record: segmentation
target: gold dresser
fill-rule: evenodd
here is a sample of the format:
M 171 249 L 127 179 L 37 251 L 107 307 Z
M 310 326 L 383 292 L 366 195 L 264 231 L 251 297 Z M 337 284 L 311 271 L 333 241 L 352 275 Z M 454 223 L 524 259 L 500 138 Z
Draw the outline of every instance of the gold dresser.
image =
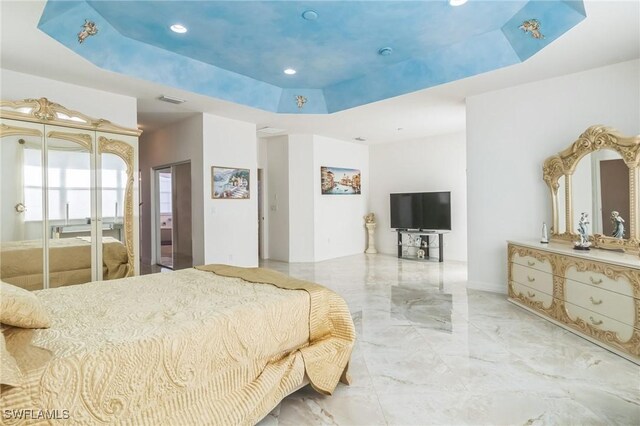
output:
M 601 250 L 581 251 L 573 250 L 571 246 L 559 243 L 542 244 L 534 241 L 508 241 L 508 293 L 510 301 L 563 327 L 635 362 L 640 364 L 640 258 L 635 255 Z
M 610 127 L 596 125 L 588 128 L 567 148 L 546 159 L 543 165 L 543 180 L 549 189 L 551 212 L 551 243 L 508 241 L 508 290 L 509 300 L 553 322 L 635 362 L 640 364 L 640 237 L 640 136 L 625 136 Z

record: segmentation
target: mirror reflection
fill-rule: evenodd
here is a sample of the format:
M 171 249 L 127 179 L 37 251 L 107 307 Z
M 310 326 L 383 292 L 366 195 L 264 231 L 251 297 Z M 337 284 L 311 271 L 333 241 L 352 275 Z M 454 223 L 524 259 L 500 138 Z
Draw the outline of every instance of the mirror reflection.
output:
M 91 146 L 86 146 L 74 140 L 59 139 L 55 137 L 49 137 L 47 141 L 48 183 L 49 255 L 49 287 L 57 287 L 63 285 L 86 283 L 92 281 L 92 265 L 91 248 L 93 236 L 91 221 L 92 214 L 91 185 Z M 32 219 L 40 221 L 42 217 Z
M 559 186 L 557 192 L 558 229 L 553 231 L 560 234 L 567 232 L 566 225 L 566 179 L 564 175 L 558 179 Z
M 628 238 L 625 225 L 630 213 L 629 184 L 629 169 L 618 152 L 608 149 L 604 149 L 590 153 L 582 158 L 575 169 L 572 179 L 573 222 L 576 226 L 583 211 L 588 214 L 592 234 L 599 234 L 619 238 Z
M 31 290 L 43 289 L 43 229 L 41 219 L 43 214 L 42 165 L 42 137 L 32 134 L 26 129 L 25 134 L 3 136 L 0 140 L 0 190 L 2 194 L 2 202 L 0 208 L 0 279 L 8 283 Z
M 20 128 L 12 125 L 11 132 L 3 132 L 0 147 L 0 188 L 3 198 L 0 208 L 0 279 L 29 290 L 38 290 L 45 287 L 46 276 L 51 287 L 91 282 L 101 275 L 106 280 L 126 277 L 133 273 L 133 265 L 126 244 L 125 213 L 127 209 L 127 165 L 124 159 L 112 153 L 95 154 L 92 135 L 64 130 L 47 131 L 45 139 L 39 130 L 24 127 L 24 134 L 16 134 Z M 43 157 L 44 143 L 46 143 L 46 183 L 43 174 Z M 99 157 L 101 168 L 94 177 L 93 170 Z M 44 273 L 44 259 L 48 256 L 48 274 Z M 95 248 L 95 242 L 102 240 L 102 251 Z M 92 217 L 97 217 L 99 226 L 92 225 Z M 48 241 L 47 256 L 44 252 L 45 237 Z M 45 192 L 47 196 L 47 210 L 43 204 Z M 99 177 L 99 188 L 92 182 Z M 102 264 L 101 270 L 96 266 Z
M 124 225 L 125 221 L 126 201 L 127 166 L 122 158 L 113 154 L 106 153 L 101 156 L 102 161 L 101 184 L 102 236 L 103 249 L 102 253 L 103 261 L 103 279 L 107 280 L 121 278 L 127 276 L 129 272 L 129 267 Z

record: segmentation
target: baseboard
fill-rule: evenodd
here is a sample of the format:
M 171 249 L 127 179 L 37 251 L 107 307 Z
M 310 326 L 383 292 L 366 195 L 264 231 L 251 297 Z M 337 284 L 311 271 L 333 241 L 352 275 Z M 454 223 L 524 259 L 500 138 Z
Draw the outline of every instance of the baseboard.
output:
M 470 289 L 478 290 L 496 293 L 507 294 L 507 288 L 506 284 L 500 284 L 492 283 L 477 281 L 467 280 L 467 288 Z

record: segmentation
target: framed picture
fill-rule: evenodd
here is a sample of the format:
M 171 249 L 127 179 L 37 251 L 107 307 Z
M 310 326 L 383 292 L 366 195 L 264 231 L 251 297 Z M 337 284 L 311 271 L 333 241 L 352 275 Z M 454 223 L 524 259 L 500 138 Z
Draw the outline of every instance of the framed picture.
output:
M 361 194 L 361 170 L 335 167 L 323 167 L 321 169 L 321 186 L 322 194 L 333 195 L 356 195 Z
M 250 199 L 250 170 L 246 169 L 212 166 L 212 199 Z

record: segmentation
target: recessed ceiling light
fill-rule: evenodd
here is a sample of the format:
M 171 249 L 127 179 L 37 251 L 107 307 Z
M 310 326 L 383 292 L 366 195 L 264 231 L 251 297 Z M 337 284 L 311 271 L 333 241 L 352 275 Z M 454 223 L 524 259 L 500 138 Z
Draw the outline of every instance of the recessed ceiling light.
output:
M 291 68 L 288 68 L 284 70 L 284 73 L 288 75 L 292 75 L 296 74 L 297 71 L 296 70 Z
M 466 3 L 467 3 L 468 0 L 449 0 L 449 4 L 452 6 L 460 6 Z
M 303 19 L 311 21 L 316 20 L 317 20 L 319 16 L 317 12 L 313 10 L 307 10 L 302 13 L 302 15 Z
M 174 24 L 170 26 L 170 28 L 173 32 L 183 34 L 181 33 L 185 33 L 188 31 L 186 27 L 180 24 Z

